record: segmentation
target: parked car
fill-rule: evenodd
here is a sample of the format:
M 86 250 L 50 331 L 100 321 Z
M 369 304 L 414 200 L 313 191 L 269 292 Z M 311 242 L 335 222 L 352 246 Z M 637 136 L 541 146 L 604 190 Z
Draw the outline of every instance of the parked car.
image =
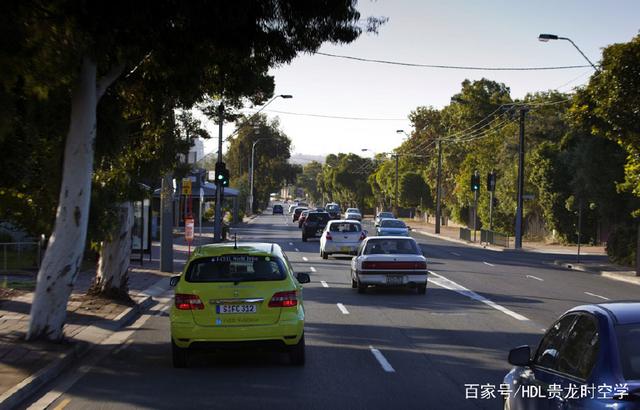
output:
M 302 211 L 298 219 L 298 227 L 301 228 L 302 226 L 302 225 L 306 219 L 307 216 L 310 211 L 308 208 L 307 210 Z
M 374 221 L 375 226 L 377 227 L 382 219 L 395 219 L 395 217 L 393 213 L 391 212 L 381 212 L 377 214 Z
M 381 219 L 376 230 L 378 236 L 409 236 L 410 229 L 402 220 L 394 219 Z
M 362 241 L 366 238 L 366 231 L 363 230 L 361 223 L 351 220 L 334 220 L 328 222 L 320 238 L 320 255 L 323 259 L 327 259 L 330 254 L 345 254 L 354 255 Z
M 272 214 L 283 214 L 283 206 L 279 204 L 274 204 L 272 208 Z
M 174 303 L 170 312 L 170 323 L 173 363 L 174 367 L 188 367 L 189 352 L 194 349 L 221 349 L 242 346 L 249 348 L 273 348 L 288 352 L 292 364 L 303 365 L 305 360 L 304 315 L 301 284 L 310 282 L 309 275 L 302 273 L 294 274 L 279 245 L 270 243 L 246 243 L 236 246 L 229 244 L 219 244 L 200 246 L 191 255 L 181 275 L 171 278 L 170 283 L 175 289 Z
M 330 219 L 329 213 L 325 212 L 309 212 L 305 221 L 302 227 L 302 241 L 306 242 L 308 238 L 316 237 L 321 235 L 328 222 Z
M 352 287 L 358 289 L 358 293 L 364 293 L 368 286 L 400 286 L 416 288 L 419 294 L 425 294 L 427 283 L 427 261 L 416 241 L 409 237 L 386 237 L 368 237 L 363 241 L 351 263 L 351 271 Z
M 578 306 L 565 313 L 547 330 L 533 354 L 529 346 L 520 346 L 509 351 L 508 360 L 514 367 L 505 377 L 503 382 L 510 387 L 510 392 L 504 403 L 504 409 L 549 409 L 553 408 L 582 409 L 640 409 L 640 303 L 611 303 Z M 518 392 L 538 390 L 538 397 L 531 397 Z M 579 393 L 573 397 L 566 397 L 571 386 Z
M 324 208 L 329 214 L 331 219 L 340 219 L 341 212 L 340 207 L 337 203 L 327 203 Z
M 297 202 L 295 202 L 289 205 L 288 213 L 291 214 L 294 212 L 295 208 L 299 206 Z
M 296 207 L 294 210 L 292 217 L 292 222 L 296 222 L 303 211 L 309 209 L 305 207 Z
M 347 220 L 356 220 L 360 221 L 362 220 L 362 216 L 360 211 L 356 208 L 348 208 L 345 212 L 344 219 Z

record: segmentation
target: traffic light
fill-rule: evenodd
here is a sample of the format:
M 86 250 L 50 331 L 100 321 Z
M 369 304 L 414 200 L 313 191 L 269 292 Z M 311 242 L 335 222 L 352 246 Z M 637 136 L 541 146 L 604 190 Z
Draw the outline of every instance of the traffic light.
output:
M 479 192 L 480 188 L 480 177 L 477 171 L 475 171 L 471 176 L 471 191 L 475 192 Z
M 489 172 L 487 175 L 487 191 L 491 192 L 495 192 L 496 183 L 497 177 L 495 172 Z
M 215 168 L 215 181 L 216 185 L 220 186 L 225 187 L 229 186 L 229 181 L 230 177 L 229 172 L 224 162 L 217 162 Z

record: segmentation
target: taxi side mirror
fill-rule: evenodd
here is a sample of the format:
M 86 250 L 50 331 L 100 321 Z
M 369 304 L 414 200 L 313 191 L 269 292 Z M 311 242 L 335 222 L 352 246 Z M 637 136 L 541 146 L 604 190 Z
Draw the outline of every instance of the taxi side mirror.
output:
M 310 277 L 307 273 L 303 273 L 301 272 L 296 274 L 296 278 L 299 283 L 302 284 L 310 283 Z
M 171 287 L 175 287 L 178 283 L 180 279 L 181 275 L 175 275 L 177 276 L 172 276 L 169 281 L 170 288 Z

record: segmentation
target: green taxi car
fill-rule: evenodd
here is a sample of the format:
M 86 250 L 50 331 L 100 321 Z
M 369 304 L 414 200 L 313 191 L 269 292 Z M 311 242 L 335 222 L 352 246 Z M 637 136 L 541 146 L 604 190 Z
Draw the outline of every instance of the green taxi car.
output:
M 288 352 L 292 364 L 303 366 L 305 359 L 304 324 L 305 314 L 303 304 L 301 284 L 310 282 L 309 275 L 302 273 L 294 274 L 293 269 L 279 245 L 267 243 L 244 243 L 240 244 L 219 244 L 207 245 L 196 248 L 188 261 L 182 274 L 171 279 L 171 285 L 175 287 L 175 297 L 170 316 L 173 362 L 174 367 L 187 367 L 190 349 L 263 348 Z

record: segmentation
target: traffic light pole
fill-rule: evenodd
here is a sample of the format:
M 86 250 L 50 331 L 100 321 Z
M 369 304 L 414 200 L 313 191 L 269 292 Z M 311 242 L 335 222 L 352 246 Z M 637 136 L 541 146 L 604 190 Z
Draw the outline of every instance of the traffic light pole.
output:
M 524 173 L 525 151 L 524 143 L 525 129 L 525 114 L 528 108 L 524 107 L 521 107 L 520 112 L 520 117 L 519 121 L 520 125 L 519 136 L 519 156 L 518 179 L 517 204 L 516 215 L 515 238 L 515 249 L 522 249 L 522 241 L 523 209 Z
M 224 188 L 220 182 L 216 178 L 216 199 L 214 221 L 214 242 L 222 242 L 222 206 L 221 202 L 223 197 L 223 192 Z M 223 136 L 224 108 L 222 101 L 218 107 L 219 123 L 219 135 L 218 146 L 217 163 L 219 164 L 223 162 L 222 152 Z
M 493 204 L 494 192 L 492 191 L 490 191 L 490 195 L 489 212 L 489 230 L 492 231 L 492 222 Z
M 442 157 L 442 141 L 438 138 L 438 157 L 437 176 L 436 199 L 436 214 L 435 233 L 440 235 L 441 213 L 441 179 Z

